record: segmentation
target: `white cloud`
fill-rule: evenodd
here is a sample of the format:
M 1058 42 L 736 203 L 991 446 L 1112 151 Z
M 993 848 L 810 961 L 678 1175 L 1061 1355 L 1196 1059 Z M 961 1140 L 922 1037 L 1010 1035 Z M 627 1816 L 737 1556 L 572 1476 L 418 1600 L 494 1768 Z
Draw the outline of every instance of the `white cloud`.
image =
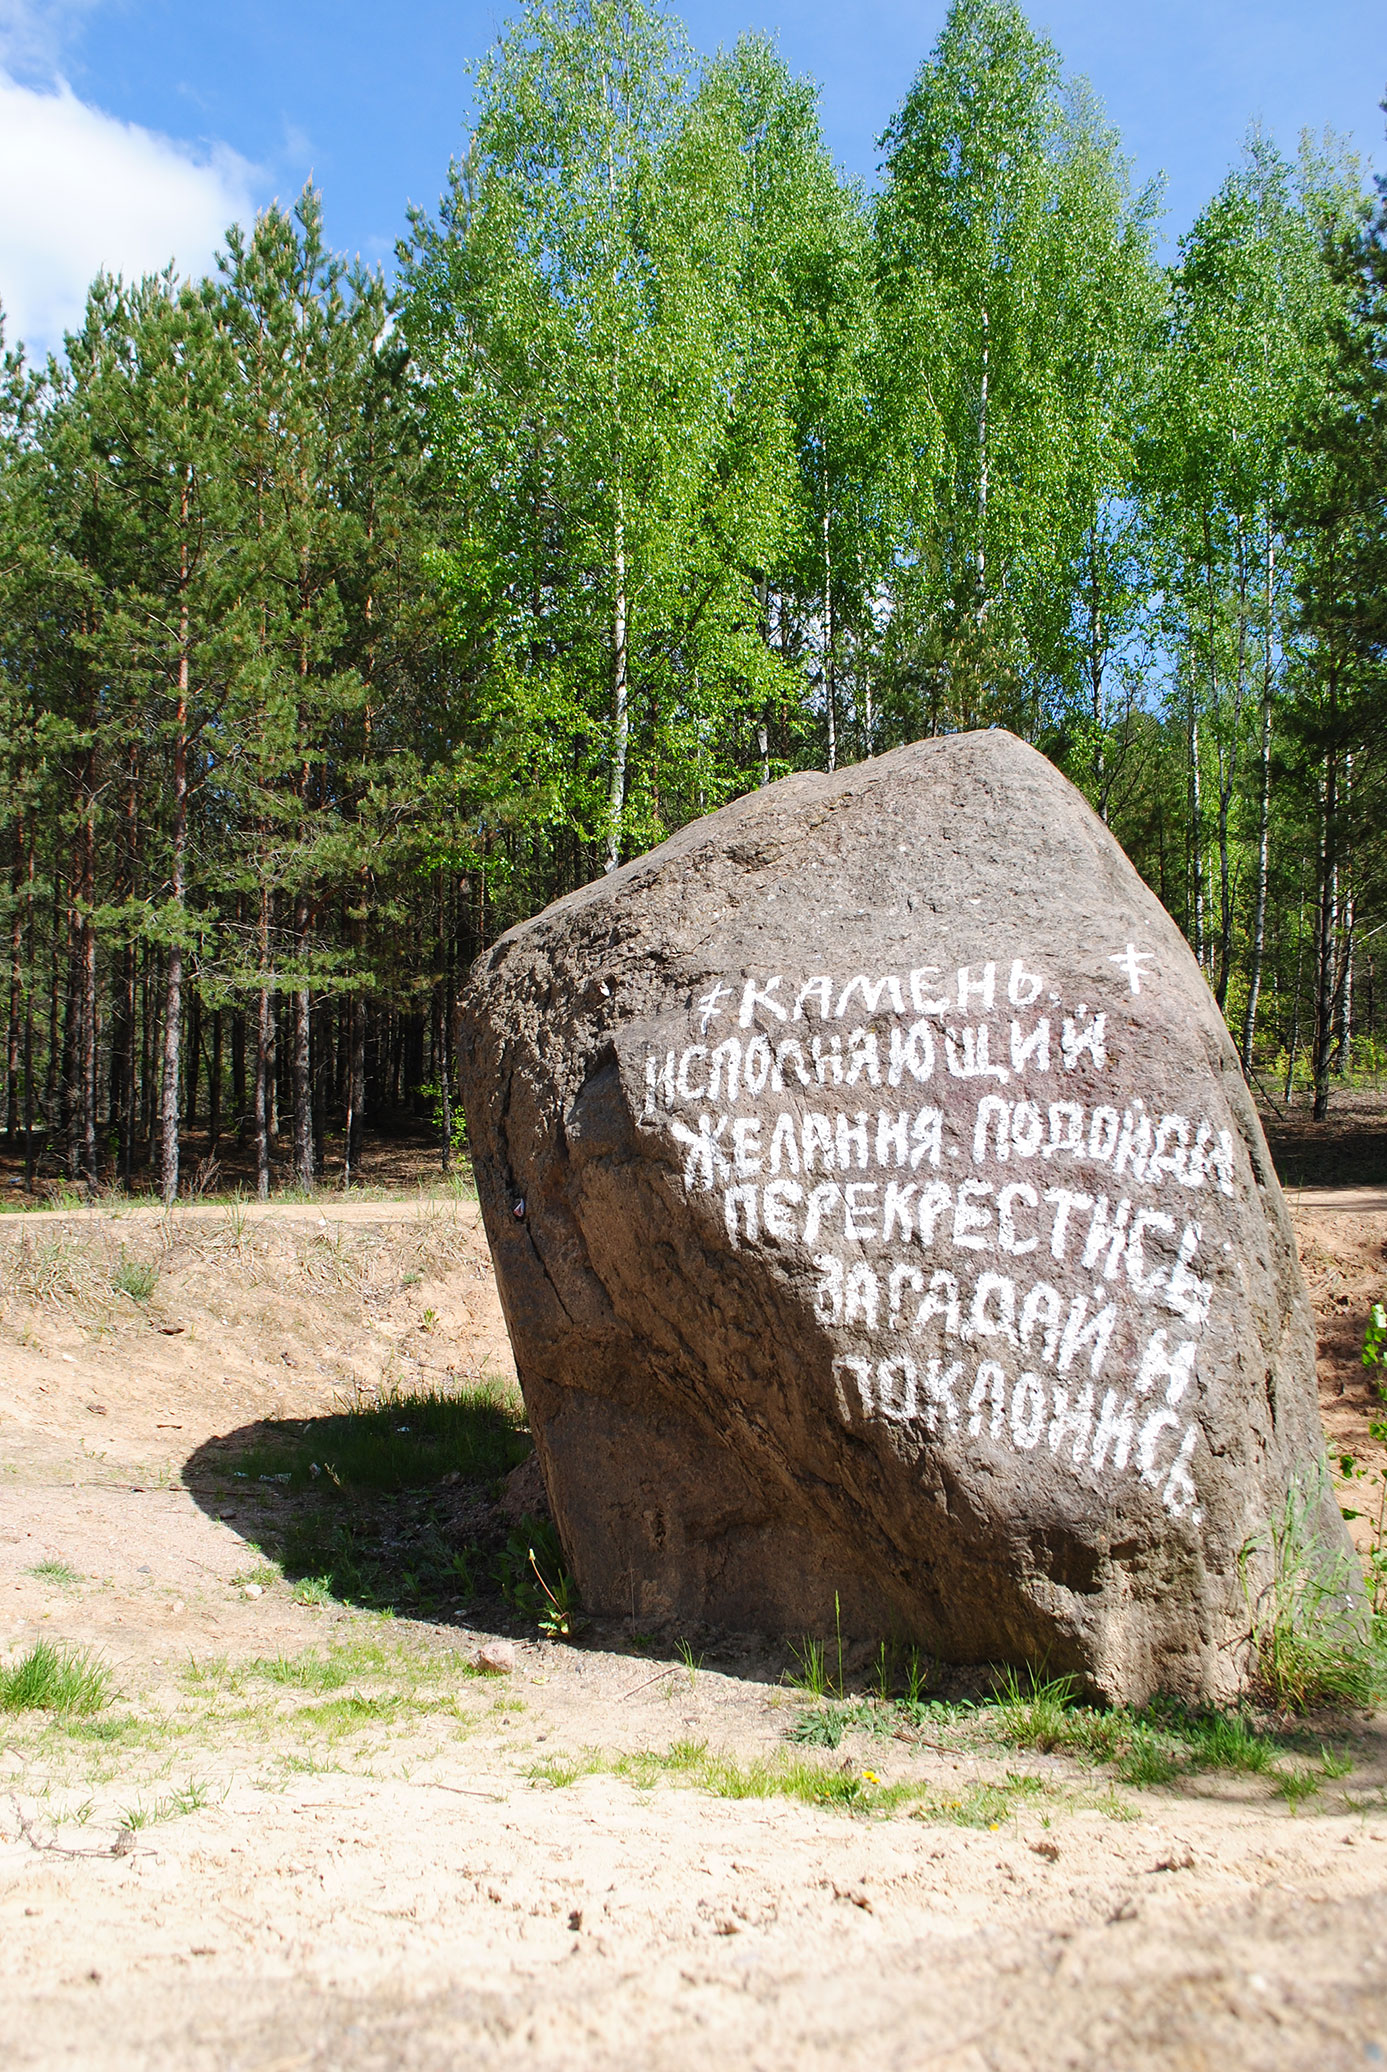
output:
M 102 0 L 0 0 L 0 64 L 15 76 L 26 77 L 32 74 L 50 80 L 57 76 L 61 50 L 79 28 L 83 17 L 93 12 Z
M 79 324 L 87 287 L 101 269 L 130 278 L 161 270 L 172 260 L 184 272 L 204 269 L 232 220 L 247 220 L 253 212 L 255 168 L 225 145 L 203 151 L 138 125 L 125 123 L 78 99 L 60 78 L 51 91 L 25 85 L 0 68 L 0 294 L 7 344 L 22 338 L 33 352 L 59 347 L 63 332 Z M 0 35 L 11 26 L 0 13 Z

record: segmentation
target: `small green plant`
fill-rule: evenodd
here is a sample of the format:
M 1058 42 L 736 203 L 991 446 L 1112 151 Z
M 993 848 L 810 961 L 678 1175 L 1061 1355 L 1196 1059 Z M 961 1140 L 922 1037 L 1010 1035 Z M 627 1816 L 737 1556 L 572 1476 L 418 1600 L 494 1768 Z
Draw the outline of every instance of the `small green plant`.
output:
M 337 1690 L 352 1680 L 358 1672 L 355 1662 L 336 1656 L 324 1657 L 310 1653 L 292 1657 L 282 1655 L 249 1663 L 243 1673 L 283 1686 L 320 1692 Z
M 922 1702 L 922 1696 L 928 1684 L 931 1665 L 928 1657 L 922 1655 L 918 1649 L 912 1647 L 907 1658 L 906 1671 L 906 1700 L 909 1705 L 916 1706 Z
M 1371 1308 L 1362 1351 L 1362 1361 L 1365 1366 L 1387 1366 L 1387 1306 L 1381 1303 L 1374 1303 Z
M 0 1671 L 0 1711 L 42 1710 L 59 1715 L 81 1715 L 95 1713 L 109 1702 L 109 1675 L 103 1666 L 88 1652 L 40 1641 L 10 1669 Z
M 830 1705 L 822 1705 L 812 1710 L 806 1710 L 791 1729 L 787 1738 L 798 1744 L 836 1749 L 840 1744 L 850 1723 L 848 1716 L 842 1708 Z
M 676 1650 L 684 1667 L 691 1691 L 696 1687 L 698 1675 L 703 1663 L 702 1655 L 695 1655 L 688 1640 L 681 1637 L 676 1643 Z
M 112 1287 L 139 1303 L 147 1302 L 153 1295 L 158 1279 L 158 1268 L 151 1262 L 131 1259 L 122 1245 L 120 1259 L 112 1274 Z
M 829 1691 L 829 1682 L 826 1669 L 824 1642 L 805 1635 L 798 1644 L 790 1642 L 790 1652 L 796 1666 L 786 1672 L 786 1679 L 792 1686 L 815 1698 L 823 1698 Z
M 579 1601 L 575 1581 L 567 1568 L 556 1530 L 549 1522 L 526 1515 L 512 1531 L 495 1565 L 495 1577 L 504 1598 L 525 1618 L 534 1620 L 546 1637 L 569 1638 L 576 1628 Z
M 301 1578 L 295 1585 L 292 1593 L 294 1600 L 300 1604 L 316 1608 L 324 1608 L 333 1601 L 331 1578 L 328 1574 Z
M 190 1779 L 185 1786 L 147 1804 L 141 1799 L 123 1810 L 117 1822 L 119 1829 L 132 1833 L 154 1824 L 191 1814 L 207 1804 L 211 1795 L 209 1786 Z
M 830 1673 L 827 1642 L 810 1636 L 803 1636 L 798 1644 L 790 1642 L 790 1652 L 796 1667 L 786 1672 L 786 1680 L 792 1687 L 800 1689 L 815 1697 L 833 1696 L 841 1699 L 845 1696 L 843 1639 L 839 1593 L 835 1591 L 835 1617 L 836 1677 Z
M 210 1799 L 210 1787 L 203 1783 L 196 1782 L 190 1778 L 185 1786 L 171 1794 L 170 1803 L 174 1811 L 181 1815 L 187 1815 L 202 1809 Z
M 1274 1767 L 1279 1746 L 1268 1736 L 1260 1731 L 1244 1711 L 1205 1711 L 1186 1714 L 1174 1709 L 1167 1715 L 1189 1751 L 1189 1760 L 1196 1767 L 1256 1775 L 1268 1774 Z
M 1257 1676 L 1271 1701 L 1283 1711 L 1301 1712 L 1319 1704 L 1371 1705 L 1384 1680 L 1381 1624 L 1363 1603 L 1359 1581 L 1347 1556 L 1326 1551 L 1316 1534 L 1315 1517 L 1326 1497 L 1327 1474 L 1322 1466 L 1294 1477 L 1281 1513 L 1266 1533 L 1244 1544 L 1239 1557 Z M 1270 1554 L 1270 1577 L 1255 1595 L 1249 1578 L 1257 1557 Z
M 334 1736 L 368 1724 L 393 1717 L 400 1708 L 400 1699 L 392 1694 L 367 1695 L 352 1693 L 301 1707 L 293 1716 L 296 1726 L 315 1727 Z
M 66 1563 L 58 1559 L 46 1559 L 29 1568 L 26 1572 L 34 1578 L 68 1587 L 76 1586 L 81 1580 L 80 1575 Z

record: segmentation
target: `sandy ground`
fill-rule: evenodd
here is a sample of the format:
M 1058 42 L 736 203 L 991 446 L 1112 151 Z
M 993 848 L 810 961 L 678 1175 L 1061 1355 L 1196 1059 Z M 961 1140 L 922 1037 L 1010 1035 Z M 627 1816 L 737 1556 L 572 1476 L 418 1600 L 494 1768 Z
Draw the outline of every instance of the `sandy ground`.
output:
M 0 1952 L 5 2066 L 287 2072 L 299 2068 L 948 2068 L 951 2072 L 1387 2065 L 1387 1720 L 1317 1722 L 1342 1758 L 1296 1809 L 1263 1776 L 1202 1775 L 1158 1791 L 1124 1787 L 1066 1757 L 926 1732 L 903 1742 L 857 1733 L 814 1761 L 919 1795 L 857 1813 L 783 1797 L 717 1797 L 656 1760 L 682 1744 L 774 1763 L 806 1701 L 779 1682 L 782 1658 L 733 1643 L 682 1662 L 633 1633 L 519 1642 L 513 1674 L 473 1674 L 481 1634 L 458 1619 L 391 1618 L 319 1600 L 268 1568 L 251 1542 L 282 1493 L 205 1471 L 207 1441 L 402 1386 L 509 1374 L 509 1354 L 474 1206 L 457 1202 L 6 1220 L 0 1235 L 0 1663 L 47 1636 L 100 1651 L 115 1701 L 82 1728 L 0 1713 Z M 1387 1278 L 1387 1192 L 1303 1195 L 1294 1211 L 1322 1327 L 1321 1387 L 1331 1444 L 1368 1461 L 1361 1324 Z M 146 1299 L 116 1292 L 112 1272 L 131 1263 L 158 1270 Z M 948 1810 L 991 1787 L 997 1820 L 961 1826 Z

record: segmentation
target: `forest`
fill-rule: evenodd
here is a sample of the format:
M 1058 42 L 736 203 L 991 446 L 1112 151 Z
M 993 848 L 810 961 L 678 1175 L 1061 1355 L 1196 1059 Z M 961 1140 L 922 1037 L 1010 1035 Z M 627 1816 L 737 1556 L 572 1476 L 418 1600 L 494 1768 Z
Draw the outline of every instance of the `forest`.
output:
M 1081 788 L 1189 938 L 1260 1100 L 1328 1104 L 1382 1061 L 1386 928 L 1383 723 L 1387 708 L 1387 193 L 1337 139 L 1306 139 L 1292 164 L 1257 129 L 1189 232 L 1162 255 L 1158 190 L 1139 190 L 1100 104 L 1010 0 L 958 0 L 882 138 L 880 178 L 870 192 L 839 175 L 820 133 L 815 92 L 757 35 L 701 60 L 671 14 L 643 0 L 538 0 L 516 15 L 471 79 L 472 120 L 436 211 L 409 215 L 390 277 L 328 251 L 317 192 L 230 230 L 209 278 L 96 279 L 81 328 L 43 365 L 0 340 L 0 881 L 6 967 L 0 1121 L 18 1185 L 198 1191 L 233 1144 L 257 1190 L 352 1183 L 368 1126 L 411 1112 L 457 1149 L 455 1019 L 471 959 L 508 926 L 744 791 L 799 769 L 831 770 L 922 736 L 996 723 L 1032 741 Z

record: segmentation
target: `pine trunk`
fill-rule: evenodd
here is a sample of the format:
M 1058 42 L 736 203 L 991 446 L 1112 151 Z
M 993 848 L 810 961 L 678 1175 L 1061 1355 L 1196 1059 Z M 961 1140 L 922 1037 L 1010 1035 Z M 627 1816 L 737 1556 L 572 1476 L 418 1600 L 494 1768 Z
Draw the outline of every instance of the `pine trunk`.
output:
M 187 725 L 189 682 L 189 620 L 186 600 L 180 610 L 180 645 L 173 748 L 170 895 L 175 933 L 168 952 L 164 999 L 160 1192 L 166 1205 L 177 1198 L 179 1182 L 180 1062 L 184 960 L 182 934 L 187 836 Z M 188 514 L 188 493 L 185 486 L 181 510 L 185 526 Z M 183 548 L 182 581 L 187 582 L 187 548 Z
M 270 897 L 268 882 L 262 881 L 258 938 L 259 987 L 257 1001 L 254 1089 L 254 1121 L 258 1199 L 268 1200 L 271 1169 L 271 1094 L 270 1081 L 273 1032 L 269 947 Z
M 308 985 L 301 982 L 294 992 L 292 1015 L 292 1094 L 295 1174 L 298 1185 L 308 1191 L 313 1189 L 316 1179 L 313 1142 L 311 995 Z M 301 970 L 307 955 L 310 919 L 307 899 L 300 894 L 295 903 L 295 951 Z

